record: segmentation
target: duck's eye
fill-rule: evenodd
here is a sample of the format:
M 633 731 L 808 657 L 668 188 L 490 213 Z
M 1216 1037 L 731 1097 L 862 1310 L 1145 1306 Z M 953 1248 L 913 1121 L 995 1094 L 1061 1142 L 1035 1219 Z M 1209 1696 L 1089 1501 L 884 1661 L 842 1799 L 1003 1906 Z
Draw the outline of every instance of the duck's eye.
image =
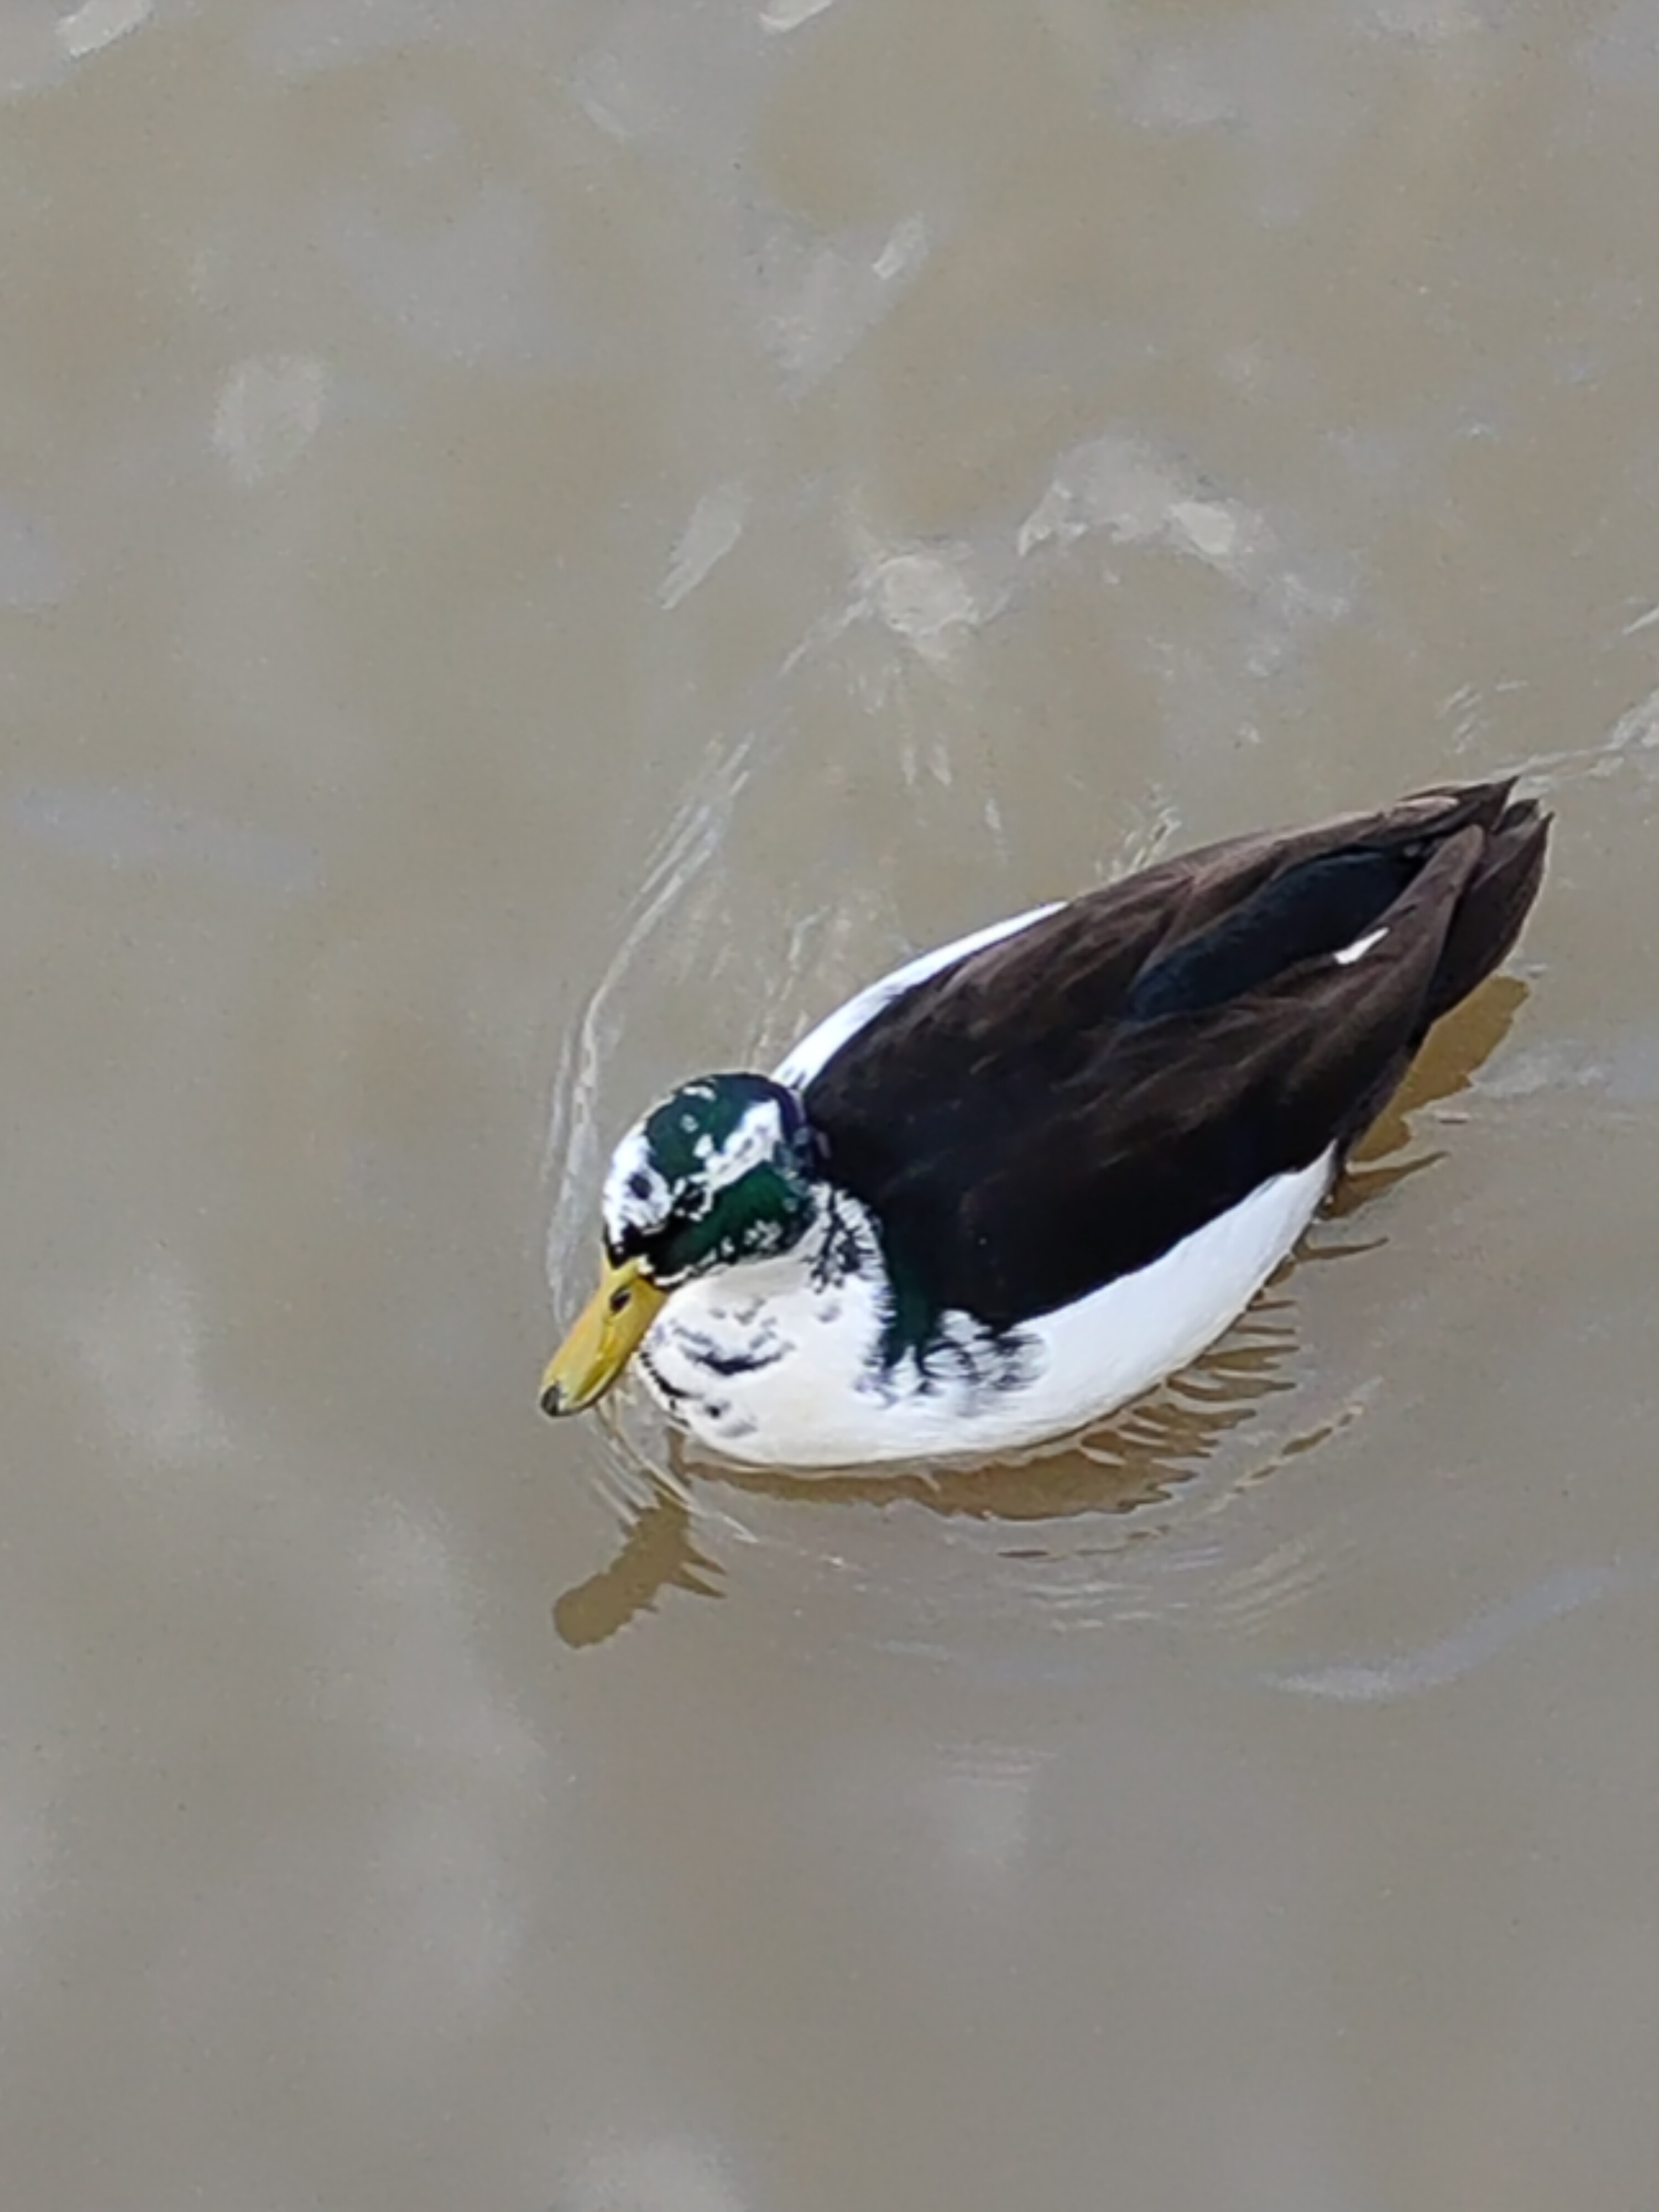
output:
M 628 1179 L 628 1188 L 631 1195 L 641 1199 L 647 1197 L 651 1190 L 651 1182 L 649 1176 L 641 1170 L 636 1170 Z

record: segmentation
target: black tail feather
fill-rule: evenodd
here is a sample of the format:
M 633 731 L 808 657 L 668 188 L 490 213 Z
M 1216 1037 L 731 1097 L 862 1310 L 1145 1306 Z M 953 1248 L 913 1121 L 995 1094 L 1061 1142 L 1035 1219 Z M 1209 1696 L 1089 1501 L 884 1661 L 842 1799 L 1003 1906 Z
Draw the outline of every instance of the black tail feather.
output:
M 1455 911 L 1434 975 L 1425 1011 L 1425 1030 L 1471 993 L 1501 963 L 1513 945 L 1538 890 L 1545 862 L 1551 819 L 1533 799 L 1505 803 L 1495 823 L 1488 830 L 1485 848 Z

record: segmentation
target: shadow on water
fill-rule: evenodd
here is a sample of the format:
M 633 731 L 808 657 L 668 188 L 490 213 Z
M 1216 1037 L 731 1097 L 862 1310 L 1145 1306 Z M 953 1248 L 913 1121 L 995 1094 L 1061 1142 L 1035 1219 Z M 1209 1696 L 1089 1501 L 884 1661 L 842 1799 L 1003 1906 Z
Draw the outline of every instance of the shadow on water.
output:
M 945 1519 L 1021 1528 L 1127 1516 L 1164 1501 L 1207 1469 L 1226 1441 L 1247 1429 L 1266 1401 L 1294 1390 L 1295 1304 L 1285 1287 L 1298 1268 L 1374 1249 L 1382 1238 L 1342 1242 L 1297 1255 L 1215 1348 L 1117 1418 L 1055 1449 L 982 1464 L 920 1466 L 882 1474 L 855 1471 L 806 1476 L 692 1457 L 678 1434 L 665 1438 L 665 1465 L 653 1464 L 616 1427 L 610 1441 L 635 1462 L 647 1487 L 644 1499 L 617 1500 L 626 1527 L 620 1551 L 603 1570 L 563 1593 L 554 1607 L 555 1628 L 566 1644 L 580 1647 L 605 1640 L 673 1589 L 718 1597 L 725 1567 L 702 1547 L 717 1538 L 693 1507 L 693 1484 L 716 1485 L 727 1498 L 803 1507 L 918 1508 Z M 1382 1195 L 1435 1164 L 1437 1151 L 1413 1150 L 1413 1116 L 1434 1111 L 1443 1121 L 1467 1118 L 1446 1103 L 1467 1091 L 1481 1066 L 1502 1045 L 1528 994 L 1522 979 L 1506 974 L 1494 979 L 1432 1034 L 1406 1081 L 1365 1139 L 1326 1209 L 1327 1219 L 1346 1223 Z M 1350 1407 L 1271 1442 L 1265 1458 L 1239 1476 L 1244 1485 L 1257 1483 L 1323 1443 L 1352 1416 Z M 1003 1559 L 1039 1560 L 1051 1556 L 1045 1546 L 1007 1547 Z
M 701 1596 L 719 1597 L 722 1568 L 699 1550 L 693 1536 L 690 1501 L 659 1480 L 653 1480 L 650 1501 L 638 1510 L 615 1558 L 599 1572 L 565 1591 L 553 1605 L 553 1622 L 560 1638 L 574 1649 L 605 1640 L 642 1612 L 653 1608 L 662 1593 L 675 1588 Z

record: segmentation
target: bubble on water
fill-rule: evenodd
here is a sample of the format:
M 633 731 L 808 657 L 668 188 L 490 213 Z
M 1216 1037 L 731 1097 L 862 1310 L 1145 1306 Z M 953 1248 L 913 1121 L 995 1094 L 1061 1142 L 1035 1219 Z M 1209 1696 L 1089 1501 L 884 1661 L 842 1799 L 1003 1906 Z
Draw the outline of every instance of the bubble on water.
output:
M 270 483 L 289 471 L 311 442 L 322 420 L 329 386 L 329 373 L 323 362 L 306 355 L 248 358 L 237 365 L 225 381 L 216 404 L 211 435 L 213 443 L 238 485 L 250 489 Z
M 738 541 L 748 514 L 748 491 L 739 480 L 716 485 L 699 499 L 672 550 L 666 574 L 658 593 L 663 609 L 671 611 L 699 586 Z
M 154 0 L 83 0 L 83 4 L 58 21 L 57 40 L 64 52 L 72 59 L 80 59 L 100 50 L 142 26 L 153 13 Z

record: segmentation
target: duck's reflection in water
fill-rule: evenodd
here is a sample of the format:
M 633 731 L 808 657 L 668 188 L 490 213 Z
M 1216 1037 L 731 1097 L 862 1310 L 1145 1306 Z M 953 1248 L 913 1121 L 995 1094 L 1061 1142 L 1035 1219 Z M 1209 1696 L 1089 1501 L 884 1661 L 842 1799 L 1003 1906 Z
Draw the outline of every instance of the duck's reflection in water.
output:
M 653 1476 L 649 1500 L 636 1510 L 617 1555 L 601 1571 L 562 1593 L 553 1606 L 553 1625 L 562 1641 L 575 1649 L 603 1641 L 653 1605 L 663 1593 L 673 1588 L 700 1596 L 720 1596 L 722 1568 L 699 1549 L 692 1534 L 692 1509 L 685 1496 Z
M 672 1588 L 706 1596 L 721 1595 L 722 1565 L 703 1547 L 718 1543 L 720 1522 L 697 1511 L 690 1478 L 742 1500 L 766 1498 L 799 1508 L 917 1507 L 946 1518 L 1030 1527 L 1092 1516 L 1121 1516 L 1160 1500 L 1200 1472 L 1226 1436 L 1247 1421 L 1260 1400 L 1291 1386 L 1277 1370 L 1295 1346 L 1288 1301 L 1275 1298 L 1253 1310 L 1224 1344 L 1122 1418 L 1043 1456 L 978 1466 L 920 1466 L 894 1473 L 802 1476 L 691 1459 L 676 1437 L 668 1443 L 670 1473 L 649 1472 L 646 1500 L 632 1507 L 621 1549 L 606 1567 L 559 1597 L 552 1616 L 561 1639 L 574 1646 L 594 1644 L 614 1633 Z M 1003 1552 L 1011 1559 L 1047 1558 L 1046 1547 L 1013 1545 Z M 731 1531 L 741 1516 L 720 1516 Z

